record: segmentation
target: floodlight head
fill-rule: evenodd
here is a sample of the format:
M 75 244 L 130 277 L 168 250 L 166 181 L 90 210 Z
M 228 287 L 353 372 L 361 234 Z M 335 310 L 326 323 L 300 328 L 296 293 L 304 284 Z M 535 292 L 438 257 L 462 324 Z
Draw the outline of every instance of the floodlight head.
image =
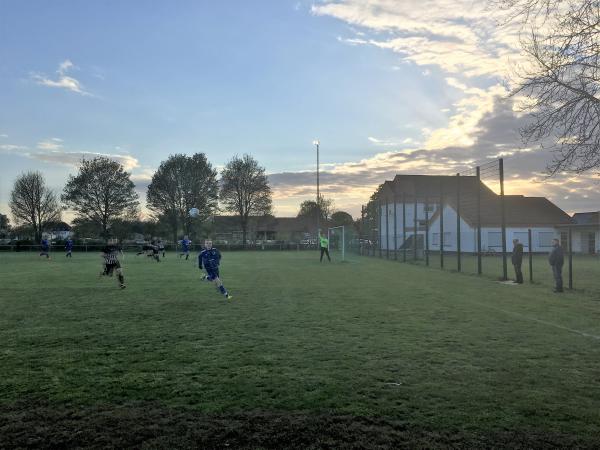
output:
M 313 145 L 319 145 L 320 143 L 320 141 L 318 140 L 313 140 Z

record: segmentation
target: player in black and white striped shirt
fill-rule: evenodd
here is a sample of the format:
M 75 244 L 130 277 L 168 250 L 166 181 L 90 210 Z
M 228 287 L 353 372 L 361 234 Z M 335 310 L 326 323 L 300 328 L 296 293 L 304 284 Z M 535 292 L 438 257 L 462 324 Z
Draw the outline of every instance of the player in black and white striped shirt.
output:
M 116 270 L 118 277 L 119 284 L 121 289 L 125 289 L 124 278 L 120 262 L 119 263 L 118 256 L 119 250 L 116 246 L 112 245 L 106 245 L 102 250 L 102 255 L 104 262 L 104 271 L 100 274 L 106 276 L 112 276 L 114 271 Z

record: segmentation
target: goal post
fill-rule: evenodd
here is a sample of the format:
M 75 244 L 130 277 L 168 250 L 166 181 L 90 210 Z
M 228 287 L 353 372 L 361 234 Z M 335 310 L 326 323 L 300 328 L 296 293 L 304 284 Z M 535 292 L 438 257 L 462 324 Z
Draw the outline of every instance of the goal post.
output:
M 346 234 L 345 225 L 328 228 L 327 236 L 328 240 L 328 249 L 330 253 L 334 250 L 341 250 L 341 260 L 345 261 Z

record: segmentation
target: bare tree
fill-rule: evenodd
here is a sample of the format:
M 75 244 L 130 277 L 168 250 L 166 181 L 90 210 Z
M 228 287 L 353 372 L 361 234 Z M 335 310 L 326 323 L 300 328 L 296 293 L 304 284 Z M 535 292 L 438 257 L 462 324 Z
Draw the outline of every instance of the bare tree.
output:
M 11 211 L 17 225 L 22 224 L 26 224 L 32 228 L 37 241 L 41 240 L 43 230 L 47 223 L 60 220 L 61 212 L 59 203 L 56 194 L 46 186 L 44 178 L 41 172 L 28 172 L 21 175 L 15 180 L 13 189 L 11 193 L 10 206 Z
M 130 178 L 130 174 L 126 172 L 121 164 L 106 157 L 97 157 L 91 160 L 82 160 L 77 176 L 70 176 L 62 196 L 62 201 L 76 212 L 77 218 L 87 220 L 98 225 L 101 230 L 103 238 L 108 239 L 110 226 L 114 220 L 121 218 L 131 218 L 135 217 L 139 203 L 137 194 L 134 189 L 134 185 Z
M 220 199 L 227 211 L 236 213 L 239 217 L 242 230 L 242 243 L 246 246 L 248 219 L 250 215 L 263 215 L 271 213 L 272 201 L 272 194 L 265 171 L 252 156 L 246 154 L 241 157 L 235 156 L 226 165 L 221 174 L 221 182 Z
M 495 2 L 508 11 L 511 21 L 520 21 L 522 28 L 521 44 L 527 57 L 527 64 L 517 70 L 517 86 L 513 91 L 513 95 L 526 97 L 522 111 L 528 113 L 531 120 L 521 131 L 525 143 L 538 142 L 542 147 L 553 151 L 555 157 L 548 167 L 550 175 L 563 171 L 579 173 L 600 168 L 600 2 L 593 0 L 499 0 Z

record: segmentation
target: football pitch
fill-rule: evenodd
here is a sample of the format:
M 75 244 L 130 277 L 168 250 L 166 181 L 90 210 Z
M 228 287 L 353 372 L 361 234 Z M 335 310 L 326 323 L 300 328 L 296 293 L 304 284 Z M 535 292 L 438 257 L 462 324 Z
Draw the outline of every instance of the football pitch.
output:
M 226 448 L 455 447 L 595 447 L 600 441 L 600 304 L 597 296 L 576 292 L 554 295 L 546 285 L 510 286 L 482 278 L 367 257 L 350 256 L 348 262 L 319 263 L 317 251 L 224 252 L 221 269 L 222 280 L 234 299 L 226 301 L 211 284 L 201 281 L 194 256 L 188 262 L 171 253 L 160 263 L 128 252 L 122 262 L 127 288 L 120 291 L 115 278 L 99 278 L 100 254 L 75 253 L 68 261 L 61 252 L 48 261 L 32 253 L 0 253 L 0 446 L 168 448 L 194 446 Z

